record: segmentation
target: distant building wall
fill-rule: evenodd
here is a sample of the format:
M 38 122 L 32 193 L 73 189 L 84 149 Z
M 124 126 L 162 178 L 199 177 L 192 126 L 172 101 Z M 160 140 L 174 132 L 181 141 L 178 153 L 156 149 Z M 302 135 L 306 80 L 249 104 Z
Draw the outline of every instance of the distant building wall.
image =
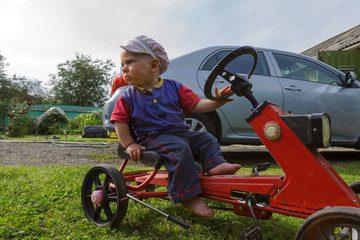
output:
M 355 50 L 331 51 L 322 51 L 318 52 L 318 60 L 319 60 L 328 64 L 346 73 L 350 71 L 352 71 L 356 73 L 358 79 L 360 79 L 360 48 Z
M 81 106 L 63 105 L 33 105 L 32 104 L 31 109 L 28 113 L 31 117 L 38 117 L 44 113 L 49 109 L 52 107 L 57 107 L 62 109 L 66 114 L 69 119 L 73 119 L 79 115 L 83 113 L 89 113 L 96 110 L 102 110 L 102 107 L 85 107 Z M 4 128 L 4 120 L 0 118 L 0 124 L 1 128 Z M 9 122 L 9 118 L 7 116 L 5 119 L 5 126 L 7 126 Z

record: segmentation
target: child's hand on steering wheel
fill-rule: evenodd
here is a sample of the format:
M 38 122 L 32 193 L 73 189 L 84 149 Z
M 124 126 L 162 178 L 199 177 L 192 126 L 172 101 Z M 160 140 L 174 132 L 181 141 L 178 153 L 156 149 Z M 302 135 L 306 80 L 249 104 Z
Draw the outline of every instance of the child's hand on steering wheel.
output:
M 215 86 L 214 89 L 214 97 L 217 98 L 226 96 L 230 96 L 234 93 L 233 92 L 230 87 L 231 86 L 226 86 L 226 87 L 220 90 Z M 219 101 L 221 104 L 222 105 L 223 105 L 228 102 L 234 101 L 234 99 L 227 98 L 223 99 L 225 100 Z

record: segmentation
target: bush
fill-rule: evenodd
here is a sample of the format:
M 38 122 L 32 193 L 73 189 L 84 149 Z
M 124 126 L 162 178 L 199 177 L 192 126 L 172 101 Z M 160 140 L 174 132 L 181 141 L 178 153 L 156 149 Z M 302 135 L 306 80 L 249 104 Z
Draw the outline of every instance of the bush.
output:
M 17 98 L 13 98 L 10 103 L 11 103 L 10 108 L 11 111 L 8 115 L 10 121 L 8 129 L 9 129 L 9 136 L 12 137 L 21 137 L 27 134 L 33 133 L 35 129 L 35 118 L 32 117 L 28 115 L 27 114 L 30 109 L 30 107 L 33 103 L 32 100 L 28 99 L 27 98 L 22 101 Z
M 89 113 L 83 113 L 73 119 L 70 119 L 66 131 L 70 134 L 81 134 L 85 125 L 102 125 L 102 114 L 101 110 L 96 110 Z
M 66 117 L 63 115 L 56 112 L 51 112 L 41 123 L 38 127 L 38 132 L 42 134 L 63 134 L 63 128 L 64 130 L 68 121 Z
M 60 134 L 64 134 L 65 129 L 67 134 L 82 134 L 85 125 L 102 125 L 102 114 L 101 110 L 96 110 L 89 113 L 83 113 L 73 119 L 67 119 L 66 116 L 54 111 L 45 118 L 37 128 L 39 134 L 51 135 Z M 34 133 L 36 128 L 36 118 L 31 117 L 27 114 L 32 104 L 31 100 L 26 99 L 22 102 L 17 99 L 13 99 L 11 103 L 10 113 L 8 116 L 10 120 L 9 129 L 9 137 L 21 137 L 27 134 Z

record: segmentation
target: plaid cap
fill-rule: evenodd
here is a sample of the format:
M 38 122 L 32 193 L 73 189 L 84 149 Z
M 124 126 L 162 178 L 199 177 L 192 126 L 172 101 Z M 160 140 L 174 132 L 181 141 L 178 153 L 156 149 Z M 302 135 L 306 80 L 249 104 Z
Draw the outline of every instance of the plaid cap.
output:
M 159 62 L 161 70 L 160 74 L 164 73 L 167 69 L 170 62 L 164 49 L 159 43 L 152 39 L 143 35 L 141 35 L 131 40 L 125 45 L 120 45 L 120 47 L 130 52 L 142 53 L 151 55 L 154 59 L 155 57 Z

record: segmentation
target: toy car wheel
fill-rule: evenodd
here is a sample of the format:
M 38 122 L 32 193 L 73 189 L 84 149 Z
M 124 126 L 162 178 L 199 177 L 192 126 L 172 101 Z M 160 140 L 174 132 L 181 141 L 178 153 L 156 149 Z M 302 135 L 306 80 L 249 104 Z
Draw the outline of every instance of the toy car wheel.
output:
M 127 190 L 125 182 L 120 172 L 115 168 L 107 164 L 103 164 L 92 168 L 86 175 L 83 182 L 81 196 L 83 209 L 85 214 L 89 221 L 98 226 L 104 227 L 109 226 L 116 229 L 126 215 L 128 204 L 128 199 L 126 198 Z
M 350 185 L 350 187 L 358 196 L 360 196 L 360 181 L 358 181 L 353 183 Z
M 316 240 L 339 239 L 359 239 L 360 235 L 360 209 L 351 207 L 333 207 L 331 208 L 326 208 L 315 213 L 305 220 L 304 222 L 297 232 L 295 240 Z

